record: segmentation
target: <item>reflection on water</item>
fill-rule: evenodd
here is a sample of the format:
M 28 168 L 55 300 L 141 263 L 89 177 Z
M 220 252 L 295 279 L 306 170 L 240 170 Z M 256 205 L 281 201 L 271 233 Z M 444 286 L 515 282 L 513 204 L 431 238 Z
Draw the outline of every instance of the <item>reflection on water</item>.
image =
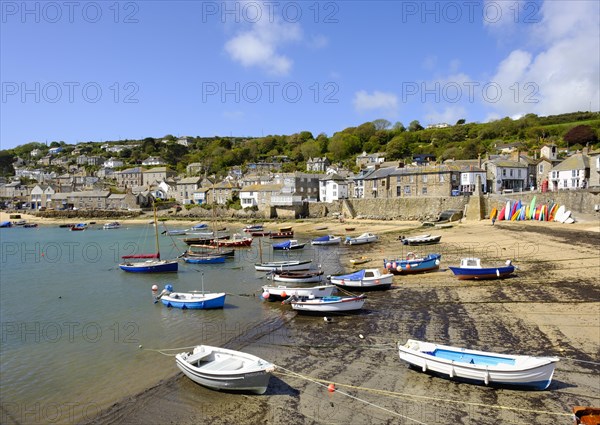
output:
M 122 272 L 118 267 L 120 256 L 134 252 L 152 252 L 154 248 L 153 232 L 144 234 L 144 225 L 105 231 L 91 228 L 82 233 L 56 227 L 29 229 L 12 228 L 0 230 L 0 309 L 2 332 L 0 350 L 1 389 L 3 408 L 3 423 L 12 420 L 29 423 L 70 422 L 93 417 L 99 410 L 126 396 L 140 391 L 177 372 L 173 358 L 152 350 L 188 347 L 201 343 L 220 345 L 232 340 L 240 341 L 253 327 L 264 333 L 279 327 L 275 319 L 283 314 L 291 314 L 288 306 L 272 305 L 261 300 L 259 288 L 266 283 L 265 274 L 254 271 L 254 263 L 264 260 L 311 259 L 328 274 L 341 272 L 338 253 L 346 247 L 311 247 L 308 243 L 304 250 L 273 253 L 270 240 L 257 238 L 251 248 L 237 250 L 234 258 L 221 265 L 197 265 L 181 263 L 179 273 L 152 275 Z M 228 292 L 224 310 L 187 310 L 171 309 L 153 301 L 151 286 L 155 284 L 161 289 L 170 282 L 177 291 L 201 290 L 203 278 L 205 290 Z M 178 239 L 161 236 L 161 258 L 174 258 L 187 247 Z

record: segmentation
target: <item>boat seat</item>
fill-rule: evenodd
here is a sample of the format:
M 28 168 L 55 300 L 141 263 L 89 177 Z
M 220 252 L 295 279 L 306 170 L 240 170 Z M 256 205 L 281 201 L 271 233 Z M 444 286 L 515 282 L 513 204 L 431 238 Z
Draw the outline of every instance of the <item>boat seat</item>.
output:
M 216 361 L 207 365 L 202 368 L 204 370 L 214 371 L 235 370 L 241 369 L 243 366 L 243 361 L 240 360 L 233 357 L 229 357 L 220 361 Z
M 207 350 L 209 351 L 204 351 L 196 353 L 193 354 L 187 357 L 186 361 L 191 364 L 197 364 L 203 359 L 204 359 L 212 354 L 212 350 Z

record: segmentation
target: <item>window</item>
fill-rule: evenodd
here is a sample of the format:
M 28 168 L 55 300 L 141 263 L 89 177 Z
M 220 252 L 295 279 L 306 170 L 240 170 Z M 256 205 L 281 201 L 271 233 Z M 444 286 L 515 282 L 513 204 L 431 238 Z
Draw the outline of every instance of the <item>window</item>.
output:
M 439 174 L 440 180 L 438 181 L 443 182 L 445 181 L 445 177 L 444 174 L 440 174 L 440 176 Z
M 543 164 L 539 164 L 538 167 L 538 173 L 542 174 L 544 170 L 544 166 Z
M 518 177 L 521 177 L 521 173 L 522 171 L 520 168 L 518 171 Z
M 579 173 L 579 170 L 572 170 L 572 177 L 577 177 Z
M 384 187 L 386 186 L 386 184 L 385 180 L 382 180 L 381 182 L 381 186 Z
M 397 186 L 396 189 L 396 196 L 399 197 L 401 196 L 401 186 Z
M 571 181 L 571 187 L 578 187 L 579 185 L 579 180 L 574 178 Z
M 410 175 L 409 177 L 409 181 L 410 183 L 414 183 L 414 175 Z
M 410 194 L 411 190 L 410 192 L 410 186 L 408 185 L 407 184 L 404 188 L 404 193 L 406 194 Z
M 509 175 L 510 173 L 511 178 L 513 175 L 513 170 L 511 169 Z
M 400 183 L 402 178 L 401 176 L 397 176 L 396 179 L 397 183 Z
M 506 169 L 502 169 L 502 176 L 505 177 L 506 175 Z
M 422 187 L 422 194 L 425 195 L 427 194 L 427 187 Z
M 425 183 L 427 182 L 428 176 L 425 174 L 423 174 L 422 177 L 422 182 Z

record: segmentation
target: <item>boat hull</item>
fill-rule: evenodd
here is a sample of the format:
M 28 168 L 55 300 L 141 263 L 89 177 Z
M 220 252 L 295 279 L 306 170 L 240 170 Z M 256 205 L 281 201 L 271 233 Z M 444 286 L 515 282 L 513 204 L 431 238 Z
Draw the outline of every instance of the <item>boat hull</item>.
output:
M 330 236 L 326 238 L 318 238 L 311 241 L 311 245 L 317 246 L 338 245 L 341 243 L 341 237 L 336 237 Z
M 449 378 L 466 382 L 486 385 L 515 387 L 524 389 L 545 390 L 550 384 L 558 358 L 536 358 L 528 356 L 514 356 L 470 350 L 432 344 L 426 344 L 431 347 L 426 350 L 415 348 L 415 341 L 410 340 L 404 345 L 398 344 L 399 354 L 400 359 L 425 372 L 435 373 Z M 438 358 L 434 354 L 441 349 L 444 353 L 444 358 Z
M 391 273 L 397 275 L 420 273 L 428 272 L 438 270 L 440 265 L 441 255 L 439 254 L 431 254 L 426 257 L 418 259 L 396 260 L 384 260 L 384 267 Z
M 263 291 L 263 298 L 269 300 L 279 300 L 286 299 L 291 296 L 304 297 L 310 297 L 321 298 L 331 296 L 336 286 L 330 285 L 325 285 L 308 288 L 301 288 L 281 286 L 270 286 L 266 285 L 262 287 Z
M 385 290 L 390 288 L 393 282 L 393 274 L 386 274 L 377 277 L 357 279 L 357 280 L 333 276 L 330 277 L 330 282 L 339 287 L 364 290 Z
M 325 278 L 324 274 L 321 270 L 321 272 L 309 273 L 294 273 L 296 272 L 289 273 L 285 272 L 279 273 L 275 272 L 273 276 L 273 280 L 278 282 L 299 283 L 315 283 L 323 281 Z
M 515 268 L 514 266 L 506 266 L 494 268 L 463 268 L 450 266 L 449 268 L 459 280 L 484 280 L 505 278 L 509 276 L 514 272 Z
M 184 293 L 172 293 L 172 294 L 161 297 L 162 304 L 168 307 L 187 309 L 214 309 L 223 308 L 225 303 L 226 293 L 206 294 Z
M 288 262 L 284 261 L 279 262 L 275 262 L 259 263 L 255 264 L 255 270 L 258 271 L 278 271 L 276 270 L 290 271 L 309 270 L 312 266 L 312 260 L 308 260 L 304 261 L 292 261 Z
M 326 297 L 318 299 L 301 301 L 294 301 L 290 302 L 293 309 L 299 312 L 310 313 L 341 313 L 361 310 L 367 298 L 363 295 L 356 297 Z
M 201 367 L 197 367 L 188 360 L 192 358 L 193 354 L 189 353 L 181 353 L 176 355 L 176 365 L 181 371 L 193 381 L 208 388 L 219 391 L 223 390 L 228 391 L 239 391 L 252 392 L 258 394 L 264 394 L 267 390 L 270 378 L 270 372 L 275 366 L 257 357 L 235 351 L 205 346 L 210 349 L 216 349 L 225 354 L 234 353 L 234 358 L 241 354 L 250 359 L 255 359 L 256 367 L 244 367 L 239 371 L 228 369 L 220 369 L 218 364 L 227 362 L 228 358 L 224 358 L 221 362 L 214 361 L 211 370 L 205 370 Z
M 439 243 L 441 239 L 441 235 L 437 236 L 435 236 L 420 238 L 406 238 L 401 240 L 402 244 L 411 246 L 424 245 L 428 245 L 435 244 Z
M 154 261 L 134 263 L 123 263 L 118 266 L 124 271 L 135 273 L 151 273 L 174 272 L 178 272 L 178 261 L 164 261 Z
M 196 264 L 214 264 L 225 263 L 226 257 L 227 256 L 222 256 L 200 257 L 190 256 L 188 257 L 184 257 L 184 261 L 187 263 Z

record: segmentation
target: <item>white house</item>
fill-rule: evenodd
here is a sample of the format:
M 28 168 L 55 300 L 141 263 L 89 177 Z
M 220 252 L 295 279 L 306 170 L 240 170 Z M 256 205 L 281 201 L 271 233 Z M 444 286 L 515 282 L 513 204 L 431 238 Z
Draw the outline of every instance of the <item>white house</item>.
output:
M 486 173 L 483 169 L 476 167 L 466 167 L 460 171 L 460 189 L 461 193 L 467 194 L 475 192 L 478 176 L 480 179 L 482 192 L 487 193 L 487 188 Z
M 120 160 L 113 157 L 110 158 L 103 163 L 103 167 L 106 168 L 111 168 L 122 167 L 124 164 L 124 162 Z
M 321 178 L 319 182 L 319 202 L 331 202 L 342 199 L 348 199 L 348 182 L 341 176 L 337 174 L 331 174 Z
M 146 166 L 163 165 L 167 164 L 159 157 L 150 157 L 141 162 L 143 166 Z
M 549 183 L 549 190 L 554 191 L 569 189 L 579 189 L 588 187 L 590 174 L 590 161 L 588 156 L 583 153 L 578 153 L 569 157 L 554 167 L 550 170 Z

